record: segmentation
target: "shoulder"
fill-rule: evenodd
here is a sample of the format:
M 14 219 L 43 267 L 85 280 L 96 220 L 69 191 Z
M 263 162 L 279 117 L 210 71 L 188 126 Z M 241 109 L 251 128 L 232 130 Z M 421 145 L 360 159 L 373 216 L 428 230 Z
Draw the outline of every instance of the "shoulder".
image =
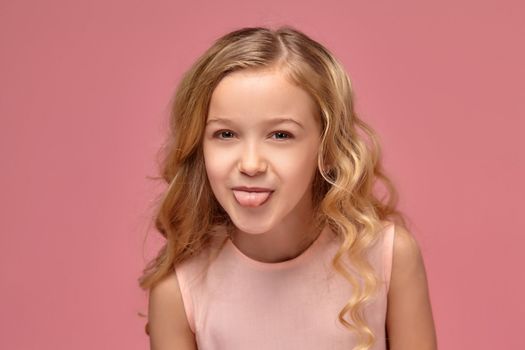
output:
M 194 349 L 194 336 L 189 325 L 184 307 L 182 296 L 176 274 L 172 272 L 161 281 L 151 288 L 149 295 L 148 318 L 148 328 L 149 330 L 151 349 L 165 349 L 176 346 L 182 349 Z
M 391 349 L 437 349 L 436 338 L 424 261 L 418 241 L 409 230 L 399 225 L 395 225 L 393 246 L 391 279 L 388 294 L 387 321 L 387 331 Z
M 419 243 L 412 233 L 405 227 L 395 224 L 394 229 L 391 276 L 389 291 L 389 297 L 394 294 L 405 293 L 409 286 L 421 288 L 426 288 L 427 283 L 424 262 Z
M 395 224 L 394 227 L 393 254 L 393 268 L 397 268 L 398 275 L 408 268 L 412 268 L 421 267 L 423 260 L 419 243 L 412 233 L 405 227 Z
M 168 306 L 168 304 L 173 304 L 170 306 L 176 306 L 179 296 L 181 299 L 181 293 L 178 279 L 176 273 L 173 271 L 152 287 L 149 293 L 149 298 L 150 304 L 154 304 L 152 306 L 162 305 L 163 306 Z

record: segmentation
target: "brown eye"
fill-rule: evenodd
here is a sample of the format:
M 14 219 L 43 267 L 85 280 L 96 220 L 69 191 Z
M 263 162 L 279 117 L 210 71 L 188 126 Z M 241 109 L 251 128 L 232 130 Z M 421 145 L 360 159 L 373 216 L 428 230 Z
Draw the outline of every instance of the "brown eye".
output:
M 214 137 L 218 137 L 220 135 L 222 136 L 227 135 L 233 135 L 233 133 L 231 131 L 227 130 L 221 130 L 217 132 L 214 135 Z M 223 139 L 223 137 L 219 137 L 221 139 Z M 230 137 L 224 137 L 227 139 Z
M 277 139 L 280 140 L 285 140 L 293 138 L 293 136 L 289 133 L 282 131 L 278 131 L 273 134 L 278 136 Z

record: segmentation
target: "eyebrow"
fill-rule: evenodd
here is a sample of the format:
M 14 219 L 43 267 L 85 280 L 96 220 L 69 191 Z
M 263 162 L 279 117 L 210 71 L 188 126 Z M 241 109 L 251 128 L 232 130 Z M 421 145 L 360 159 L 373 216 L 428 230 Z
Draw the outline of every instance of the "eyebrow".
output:
M 274 124 L 289 123 L 293 123 L 304 129 L 304 126 L 293 118 L 289 118 L 279 117 L 277 118 L 273 118 L 267 121 L 265 124 Z M 211 117 L 206 123 L 207 125 L 216 122 L 222 122 L 226 124 L 235 124 L 232 120 L 218 117 Z

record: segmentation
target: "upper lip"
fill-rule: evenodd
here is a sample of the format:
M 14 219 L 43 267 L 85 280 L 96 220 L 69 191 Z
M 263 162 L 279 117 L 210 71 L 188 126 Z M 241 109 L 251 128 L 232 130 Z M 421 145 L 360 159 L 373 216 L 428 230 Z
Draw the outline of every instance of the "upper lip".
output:
M 243 186 L 240 186 L 232 188 L 234 190 L 244 191 L 253 192 L 271 192 L 274 190 L 268 189 L 270 188 L 258 187 L 251 187 Z

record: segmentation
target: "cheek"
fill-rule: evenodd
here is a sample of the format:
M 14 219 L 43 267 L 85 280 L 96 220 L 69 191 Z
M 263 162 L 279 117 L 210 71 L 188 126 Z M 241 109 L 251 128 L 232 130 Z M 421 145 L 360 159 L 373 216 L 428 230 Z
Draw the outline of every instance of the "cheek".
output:
M 309 182 L 311 176 L 317 165 L 317 158 L 313 157 L 307 150 L 297 152 L 293 152 L 276 157 L 277 172 L 280 173 L 281 177 L 295 187 L 299 186 L 303 186 Z
M 213 183 L 221 179 L 222 173 L 220 166 L 220 162 L 217 162 L 217 160 L 213 158 L 208 158 L 210 159 L 205 159 L 205 163 L 206 171 L 208 178 L 211 183 Z
M 208 177 L 211 183 L 222 181 L 227 177 L 230 161 L 225 153 L 211 147 L 208 148 L 204 147 L 204 159 L 206 171 Z

